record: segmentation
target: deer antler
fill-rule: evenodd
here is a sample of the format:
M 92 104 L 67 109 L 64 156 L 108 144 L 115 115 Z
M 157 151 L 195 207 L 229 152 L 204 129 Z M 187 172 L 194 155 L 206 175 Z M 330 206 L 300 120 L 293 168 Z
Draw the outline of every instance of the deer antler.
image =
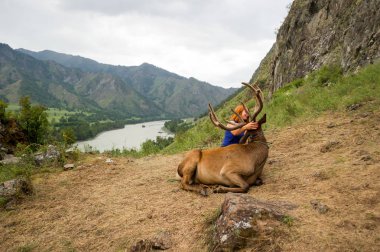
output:
M 263 107 L 263 94 L 260 88 L 255 84 L 252 86 L 247 83 L 243 82 L 241 83 L 251 89 L 254 93 L 255 94 L 255 98 L 256 102 L 253 115 L 252 116 L 252 121 L 255 122 L 256 120 L 257 115 L 260 113 Z
M 248 116 L 248 121 L 250 121 L 251 120 L 249 111 L 246 105 L 242 102 L 241 103 L 241 104 L 243 107 L 245 111 Z
M 230 131 L 238 129 L 242 127 L 247 124 L 239 115 L 239 121 L 241 118 L 242 122 L 238 123 L 234 123 L 236 124 L 233 126 L 226 126 L 221 123 L 218 119 L 215 113 L 215 112 L 212 107 L 211 104 L 208 104 L 209 110 L 209 116 L 211 120 L 214 125 L 225 130 Z
M 234 125 L 232 126 L 227 126 L 222 124 L 217 117 L 214 110 L 211 105 L 212 104 L 208 104 L 209 110 L 209 116 L 211 120 L 214 125 L 225 130 L 230 131 L 238 129 L 242 127 L 247 124 L 238 113 L 231 109 L 231 110 L 239 119 L 239 123 L 233 122 L 227 122 Z M 262 92 L 258 86 L 256 85 L 252 86 L 248 84 L 243 82 L 242 84 L 250 88 L 254 92 L 255 96 L 256 103 L 254 112 L 252 116 L 248 118 L 248 122 L 251 121 L 256 121 L 256 119 L 257 115 L 261 112 L 263 105 L 263 98 Z M 249 111 L 245 104 L 241 102 L 245 111 L 249 116 Z

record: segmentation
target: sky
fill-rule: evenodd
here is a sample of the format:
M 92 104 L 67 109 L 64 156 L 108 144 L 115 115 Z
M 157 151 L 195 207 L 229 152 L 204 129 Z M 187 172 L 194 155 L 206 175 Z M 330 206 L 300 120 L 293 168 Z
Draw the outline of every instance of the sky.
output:
M 115 65 L 136 66 L 146 62 L 185 77 L 191 77 L 222 87 L 240 87 L 242 81 L 248 81 L 276 39 L 276 30 L 280 27 L 286 16 L 292 0 L 0 0 L 0 43 L 5 43 L 15 49 L 22 48 L 34 51 L 51 50 L 58 52 L 82 56 L 103 63 Z

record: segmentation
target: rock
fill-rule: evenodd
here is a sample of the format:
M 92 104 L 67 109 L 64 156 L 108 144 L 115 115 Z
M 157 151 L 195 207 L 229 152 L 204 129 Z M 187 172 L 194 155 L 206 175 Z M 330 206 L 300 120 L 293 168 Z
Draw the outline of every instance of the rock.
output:
M 359 67 L 375 61 L 380 57 L 380 48 L 379 31 L 380 16 L 376 10 L 380 10 L 380 1 L 376 0 L 358 1 L 308 0 L 294 0 L 291 5 L 288 15 L 278 31 L 276 42 L 262 62 L 259 72 L 255 72 L 254 76 L 257 81 L 265 76 L 269 84 L 269 96 L 281 87 L 295 79 L 303 77 L 312 71 L 328 65 L 338 65 L 344 72 L 353 71 Z M 317 80 L 324 86 L 335 82 L 334 78 L 321 78 Z
M 55 159 L 60 157 L 60 153 L 59 150 L 56 149 L 58 148 L 52 145 L 49 145 L 47 150 L 45 154 L 45 157 L 48 159 Z
M 270 165 L 271 165 L 275 163 L 278 163 L 280 161 L 277 159 L 270 159 L 266 162 Z
M 42 153 L 39 153 L 35 154 L 34 159 L 35 159 L 35 163 L 40 166 L 44 163 L 48 161 L 51 161 L 58 160 L 58 157 L 59 159 L 61 155 L 60 153 L 55 146 L 51 145 L 49 145 L 46 151 Z
M 147 252 L 155 250 L 164 250 L 168 249 L 172 247 L 171 236 L 169 232 L 162 232 L 157 235 L 151 239 L 144 239 L 139 241 L 128 250 L 131 252 Z
M 360 160 L 365 161 L 369 161 L 373 160 L 371 156 L 369 155 L 365 155 L 361 157 Z
M 216 222 L 215 227 L 215 231 L 213 237 L 213 242 L 214 246 L 212 251 L 232 251 L 236 249 L 243 248 L 247 245 L 247 241 L 256 241 L 263 235 L 272 235 L 275 227 L 283 224 L 283 221 L 286 216 L 284 211 L 293 209 L 297 206 L 286 202 L 273 202 L 261 201 L 245 194 L 238 194 L 228 193 L 225 197 L 222 207 L 221 213 Z
M 171 234 L 168 232 L 160 232 L 160 233 L 153 237 L 152 241 L 153 243 L 153 249 L 165 250 L 168 249 L 172 247 Z
M 0 197 L 12 197 L 16 195 L 27 194 L 25 195 L 30 195 L 33 191 L 31 184 L 31 183 L 28 179 L 24 178 L 16 178 L 18 179 L 14 179 L 6 181 L 0 184 Z
M 372 165 L 376 163 L 376 160 L 371 157 L 373 156 L 368 155 L 364 155 L 360 157 L 360 161 L 364 162 L 367 165 Z
M 110 164 L 114 162 L 111 158 L 107 158 L 105 162 L 106 163 Z
M 45 159 L 43 153 L 36 153 L 34 158 L 36 165 L 41 166 L 43 163 Z
M 337 126 L 334 122 L 332 122 L 328 124 L 327 127 L 328 128 L 333 128 Z
M 3 156 L 3 160 L 0 161 L 1 164 L 15 164 L 19 163 L 21 159 L 18 157 L 16 157 L 10 154 L 6 154 Z
M 356 110 L 362 106 L 361 104 L 352 104 L 348 106 L 347 105 L 346 110 L 351 111 L 352 111 Z
M 23 178 L 17 178 L 11 180 L 0 183 L 0 197 L 5 199 L 6 205 L 5 203 L 5 208 L 9 209 L 10 207 L 9 206 L 15 205 L 15 203 L 25 195 L 29 195 L 33 193 L 33 188 L 31 183 L 29 179 Z
M 310 203 L 312 205 L 313 209 L 317 210 L 320 214 L 324 214 L 328 212 L 329 211 L 329 207 L 326 205 L 322 203 L 318 200 L 311 200 Z
M 313 173 L 312 176 L 317 180 L 321 181 L 329 179 L 329 176 L 327 172 L 325 171 L 317 171 Z
M 149 240 L 140 240 L 134 245 L 130 247 L 129 252 L 147 252 L 152 251 L 152 247 L 153 245 L 151 241 Z
M 63 169 L 66 170 L 64 171 L 70 170 L 74 168 L 74 164 L 65 164 Z
M 320 151 L 323 153 L 329 152 L 339 147 L 340 146 L 340 142 L 338 141 L 330 141 L 326 143 L 321 147 Z

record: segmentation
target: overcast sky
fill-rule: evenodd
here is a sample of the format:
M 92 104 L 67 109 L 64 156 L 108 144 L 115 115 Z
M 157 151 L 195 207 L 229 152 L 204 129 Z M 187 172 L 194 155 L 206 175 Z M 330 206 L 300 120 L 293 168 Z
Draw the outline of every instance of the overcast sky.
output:
M 183 76 L 190 77 L 216 85 L 226 87 L 240 87 L 241 81 L 248 81 L 264 56 L 268 52 L 275 40 L 275 30 L 279 28 L 287 14 L 289 5 L 293 0 L 0 0 L 0 42 L 9 44 L 13 48 L 23 48 L 35 51 L 39 51 L 47 49 L 59 52 L 87 57 L 102 63 L 130 66 L 139 65 L 146 62 Z

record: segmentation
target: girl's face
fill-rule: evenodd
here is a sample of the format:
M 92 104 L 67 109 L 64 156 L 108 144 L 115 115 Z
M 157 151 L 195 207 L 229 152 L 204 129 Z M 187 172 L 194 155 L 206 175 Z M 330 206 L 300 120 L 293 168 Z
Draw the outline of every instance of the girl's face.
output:
M 243 120 L 247 120 L 249 115 L 247 114 L 245 110 L 243 110 L 241 116 L 243 119 Z

